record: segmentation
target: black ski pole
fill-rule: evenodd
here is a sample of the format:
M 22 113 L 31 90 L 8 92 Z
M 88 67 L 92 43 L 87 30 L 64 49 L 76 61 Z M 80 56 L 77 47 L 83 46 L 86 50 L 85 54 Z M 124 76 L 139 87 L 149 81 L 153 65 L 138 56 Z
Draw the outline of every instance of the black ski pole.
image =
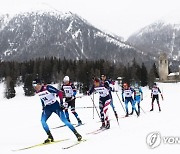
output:
M 116 111 L 114 111 L 114 114 L 116 118 L 118 124 L 119 126 L 119 122 L 118 117 Z
M 93 120 L 94 118 L 94 92 L 93 94 Z
M 118 98 L 123 109 L 125 113 L 126 113 L 126 112 L 121 101 L 117 92 L 116 93 L 116 94 Z
M 115 109 L 112 98 L 111 97 L 111 101 L 110 104 L 112 108 L 116 119 L 119 126 L 118 116 L 116 111 L 115 110 Z

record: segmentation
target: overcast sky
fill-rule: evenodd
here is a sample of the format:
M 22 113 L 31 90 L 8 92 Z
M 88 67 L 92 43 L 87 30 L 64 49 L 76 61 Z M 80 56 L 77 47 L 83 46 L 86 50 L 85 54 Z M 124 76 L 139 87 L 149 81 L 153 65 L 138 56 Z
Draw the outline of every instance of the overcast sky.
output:
M 131 34 L 135 32 L 141 28 L 173 12 L 179 12 L 177 16 L 180 16 L 180 0 L 0 0 L 0 13 L 7 13 L 11 14 L 28 11 L 37 8 L 48 8 L 55 9 L 59 11 L 70 11 L 79 15 L 89 21 L 93 25 L 105 31 L 114 33 L 123 37 L 126 38 Z

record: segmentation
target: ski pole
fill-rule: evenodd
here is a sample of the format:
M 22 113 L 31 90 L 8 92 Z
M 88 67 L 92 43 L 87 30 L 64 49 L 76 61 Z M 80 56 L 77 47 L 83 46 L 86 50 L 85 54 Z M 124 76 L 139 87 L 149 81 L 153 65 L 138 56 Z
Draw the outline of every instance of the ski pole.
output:
M 72 99 L 71 99 L 67 101 L 64 102 L 67 103 L 71 101 L 76 99 L 77 98 L 81 98 L 87 96 L 85 95 L 81 96 L 77 96 Z
M 90 108 L 90 109 L 95 107 L 90 106 L 84 106 L 82 107 L 78 107 L 74 108 L 77 109 Z
M 114 114 L 116 118 L 116 119 L 119 126 L 119 122 L 118 117 L 116 112 L 114 110 Z
M 97 109 L 95 105 L 91 96 L 90 95 L 91 100 L 93 103 L 93 107 L 95 108 L 98 115 L 101 121 L 101 118 Z
M 118 98 L 123 109 L 125 113 L 126 113 L 126 112 L 121 101 L 117 92 L 116 93 L 116 94 Z
M 118 116 L 115 110 L 115 107 L 113 103 L 113 98 L 111 98 L 110 106 L 112 107 L 114 114 L 118 124 L 119 126 Z
M 146 114 L 142 107 L 140 106 L 141 110 L 145 113 L 143 114 Z
M 94 118 L 94 104 L 93 106 L 93 120 Z M 94 92 L 93 94 L 93 104 L 94 102 Z

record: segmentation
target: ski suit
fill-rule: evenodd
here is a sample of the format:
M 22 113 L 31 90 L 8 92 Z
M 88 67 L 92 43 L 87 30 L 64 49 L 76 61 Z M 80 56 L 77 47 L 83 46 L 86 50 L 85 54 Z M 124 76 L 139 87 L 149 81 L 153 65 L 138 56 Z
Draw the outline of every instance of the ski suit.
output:
M 74 85 L 72 83 L 68 83 L 66 86 L 66 84 L 62 85 L 62 88 L 61 89 L 64 93 L 65 99 L 66 97 L 64 105 L 65 107 L 65 114 L 68 121 L 70 121 L 69 117 L 68 108 L 71 107 L 71 112 L 73 113 L 77 120 L 80 125 L 81 123 L 81 121 L 76 111 L 75 110 L 75 97 L 77 92 Z
M 46 122 L 53 112 L 57 114 L 65 125 L 67 125 L 74 133 L 75 129 L 74 126 L 69 122 L 68 121 L 66 118 L 61 105 L 62 105 L 63 101 L 62 102 L 63 95 L 62 97 L 62 92 L 58 90 L 52 86 L 48 85 L 44 85 L 46 86 L 42 86 L 41 90 L 37 92 L 41 100 L 43 109 L 41 117 L 41 122 L 43 127 L 47 134 L 50 132 L 47 122 Z M 56 99 L 56 95 L 58 95 L 60 99 L 61 103 L 59 105 L 59 103 Z
M 141 88 L 139 87 L 135 87 L 134 90 L 134 99 L 135 105 L 137 101 L 138 110 L 139 115 L 140 113 L 140 103 L 143 98 L 143 93 Z
M 134 101 L 132 96 L 134 92 L 134 91 L 135 90 L 130 87 L 126 88 L 128 89 L 123 89 L 122 92 L 122 98 L 123 102 L 125 102 L 126 115 L 127 117 L 129 113 L 128 112 L 128 102 L 130 102 L 132 106 L 132 111 L 134 111 L 135 110 L 137 114 L 137 110 L 136 110 Z M 124 99 L 125 97 L 125 101 Z
M 93 86 L 90 90 L 88 94 L 90 95 L 91 94 L 95 91 L 99 93 L 100 94 L 99 103 L 100 114 L 101 118 L 101 122 L 103 123 L 106 122 L 104 121 L 109 122 L 108 112 L 108 108 L 110 104 L 111 100 L 111 95 L 110 97 L 108 86 L 109 86 L 108 83 L 105 82 L 104 85 L 100 84 L 101 85 L 97 87 Z

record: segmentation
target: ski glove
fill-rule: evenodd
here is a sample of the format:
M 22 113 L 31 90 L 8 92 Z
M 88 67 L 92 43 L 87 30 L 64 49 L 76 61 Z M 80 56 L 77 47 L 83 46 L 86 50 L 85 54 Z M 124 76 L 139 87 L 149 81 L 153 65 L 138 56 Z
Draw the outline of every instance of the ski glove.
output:
M 64 110 L 65 108 L 63 104 L 59 104 L 61 110 Z
M 90 96 L 90 92 L 88 91 L 86 92 L 88 96 Z
M 71 100 L 75 100 L 76 98 L 77 97 L 73 96 L 72 95 Z

